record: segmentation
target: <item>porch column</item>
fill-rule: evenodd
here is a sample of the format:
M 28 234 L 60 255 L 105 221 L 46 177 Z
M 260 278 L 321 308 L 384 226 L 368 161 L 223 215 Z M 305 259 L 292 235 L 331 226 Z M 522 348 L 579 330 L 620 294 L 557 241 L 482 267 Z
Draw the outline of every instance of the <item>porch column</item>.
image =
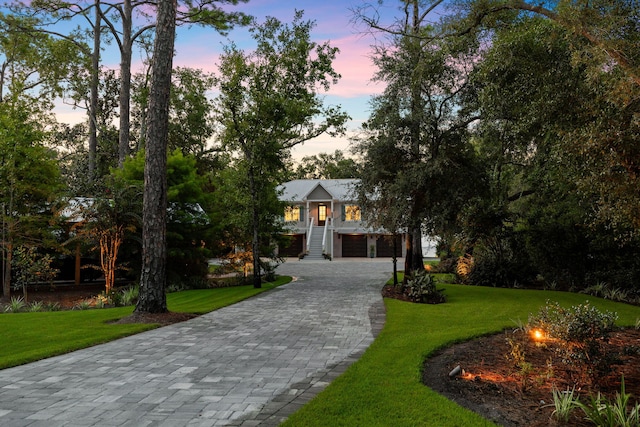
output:
M 331 225 L 333 229 L 334 213 L 334 201 L 332 198 L 331 203 Z

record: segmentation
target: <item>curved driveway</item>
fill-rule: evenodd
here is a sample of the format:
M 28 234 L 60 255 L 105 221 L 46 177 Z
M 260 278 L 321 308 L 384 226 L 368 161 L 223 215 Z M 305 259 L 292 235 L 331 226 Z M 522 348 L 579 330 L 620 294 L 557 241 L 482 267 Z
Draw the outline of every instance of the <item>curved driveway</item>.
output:
M 275 426 L 306 402 L 355 361 L 370 344 L 384 322 L 384 308 L 379 290 L 392 271 L 391 261 L 363 260 L 354 261 L 290 261 L 278 267 L 278 274 L 297 276 L 297 281 L 237 304 L 185 322 L 150 331 L 102 345 L 18 367 L 0 371 L 0 426 L 6 426 L 224 426 Z

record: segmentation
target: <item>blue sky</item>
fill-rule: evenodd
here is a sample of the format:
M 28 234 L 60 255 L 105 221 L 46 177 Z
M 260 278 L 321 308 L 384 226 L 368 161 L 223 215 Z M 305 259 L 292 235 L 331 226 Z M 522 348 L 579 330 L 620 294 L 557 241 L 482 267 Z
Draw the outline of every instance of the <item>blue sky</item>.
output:
M 353 9 L 368 4 L 373 4 L 382 21 L 388 23 L 399 17 L 402 2 L 398 0 L 385 0 L 380 5 L 378 0 L 251 0 L 247 3 L 241 3 L 235 9 L 256 17 L 259 23 L 264 22 L 266 16 L 273 16 L 286 23 L 291 23 L 296 9 L 304 11 L 304 19 L 315 21 L 316 26 L 312 31 L 312 39 L 320 44 L 328 40 L 331 45 L 341 49 L 333 66 L 343 77 L 325 96 L 326 104 L 339 105 L 353 118 L 347 125 L 350 133 L 343 137 L 321 136 L 295 148 L 293 152 L 294 158 L 299 159 L 304 156 L 349 149 L 349 136 L 357 132 L 361 125 L 369 116 L 369 102 L 372 96 L 381 93 L 384 84 L 371 82 L 375 70 L 370 57 L 375 39 L 361 23 L 359 28 L 353 22 Z M 175 66 L 196 68 L 215 73 L 223 46 L 231 40 L 242 49 L 251 50 L 253 42 L 246 28 L 237 28 L 224 37 L 209 28 L 193 26 L 177 28 Z M 86 120 L 85 111 L 75 110 L 61 99 L 56 105 L 55 112 L 59 121 L 73 124 Z M 102 64 L 117 71 L 119 67 L 119 54 L 114 42 L 103 51 Z M 132 68 L 134 73 L 140 69 L 144 58 L 140 52 L 134 51 Z M 90 5 L 91 0 L 81 0 L 70 4 Z M 67 28 L 55 28 L 63 33 L 75 24 L 66 24 Z M 7 2 L 0 1 L 0 11 L 5 11 Z
M 373 40 L 363 34 L 351 23 L 352 17 L 351 8 L 361 3 L 357 0 L 335 1 L 337 0 L 317 1 L 251 0 L 238 8 L 258 18 L 258 22 L 264 22 L 265 16 L 273 16 L 284 22 L 292 22 L 295 9 L 303 10 L 305 19 L 316 21 L 316 26 L 312 33 L 313 39 L 318 42 L 330 41 L 331 45 L 339 48 L 340 52 L 334 64 L 335 69 L 342 75 L 342 79 L 326 96 L 326 103 L 341 105 L 350 115 L 352 119 L 348 126 L 354 132 L 368 116 L 368 102 L 372 94 L 379 93 L 382 86 L 371 83 L 373 70 L 369 56 L 371 44 Z M 214 71 L 218 56 L 227 40 L 211 31 L 197 27 L 179 30 L 176 44 L 177 56 L 174 64 Z M 339 149 L 348 150 L 348 138 L 332 138 L 328 136 L 322 136 L 297 147 L 294 151 L 294 157 L 300 157 Z M 252 42 L 246 29 L 236 29 L 227 36 L 240 47 L 250 49 Z
M 329 41 L 331 45 L 339 48 L 340 52 L 333 66 L 342 76 L 340 82 L 325 95 L 326 103 L 333 105 L 341 105 L 353 119 L 347 124 L 351 134 L 357 131 L 361 123 L 369 117 L 369 101 L 372 95 L 380 93 L 384 86 L 371 82 L 374 71 L 370 57 L 371 45 L 375 42 L 371 35 L 365 33 L 352 22 L 353 14 L 351 9 L 364 3 L 360 0 L 325 0 L 324 2 L 307 0 L 288 1 L 284 0 L 251 0 L 247 3 L 239 5 L 236 9 L 255 16 L 261 24 L 267 16 L 273 16 L 286 23 L 291 22 L 296 9 L 303 10 L 305 19 L 315 21 L 316 25 L 312 32 L 313 40 L 319 42 Z M 198 68 L 212 73 L 217 69 L 218 58 L 225 45 L 232 39 L 241 49 L 252 49 L 252 41 L 246 28 L 239 28 L 232 31 L 225 37 L 210 29 L 197 26 L 177 28 L 175 66 Z M 295 148 L 293 154 L 295 159 L 324 152 L 332 152 L 337 149 L 347 151 L 349 147 L 348 135 L 340 137 L 321 136 Z M 59 103 L 56 112 L 60 121 L 74 123 L 84 120 L 84 113 Z M 118 69 L 119 57 L 113 45 L 103 55 L 103 63 L 110 68 Z M 391 18 L 397 15 L 399 2 L 390 1 L 381 8 L 383 14 Z M 143 59 L 140 53 L 134 53 L 133 62 L 134 72 L 141 64 Z

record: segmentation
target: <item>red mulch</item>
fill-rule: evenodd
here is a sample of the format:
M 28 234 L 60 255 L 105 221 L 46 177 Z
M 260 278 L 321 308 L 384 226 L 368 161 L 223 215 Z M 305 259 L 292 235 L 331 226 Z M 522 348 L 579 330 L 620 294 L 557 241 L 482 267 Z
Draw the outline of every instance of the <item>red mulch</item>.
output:
M 584 369 L 563 363 L 554 342 L 536 343 L 522 330 L 518 329 L 457 344 L 441 350 L 426 360 L 423 369 L 423 383 L 453 401 L 505 427 L 535 427 L 568 425 L 581 427 L 594 425 L 585 420 L 581 409 L 574 410 L 568 424 L 560 424 L 551 416 L 554 410 L 552 392 L 553 388 L 563 391 L 574 387 L 581 400 L 586 403 L 590 396 L 599 393 L 612 400 L 621 389 L 621 379 L 624 375 L 626 393 L 632 394 L 632 405 L 640 400 L 640 331 L 633 329 L 618 330 L 611 335 L 608 345 L 609 353 L 619 354 L 618 364 L 610 365 L 610 373 L 599 377 L 596 384 L 586 376 Z M 521 345 L 524 352 L 524 360 L 532 366 L 527 373 L 515 365 L 508 340 Z M 382 291 L 383 297 L 410 301 L 399 287 L 385 286 Z M 450 377 L 449 373 L 459 365 L 462 369 L 462 375 Z
M 609 350 L 621 354 L 620 364 L 611 365 L 611 373 L 598 379 L 599 384 L 592 384 L 580 369 L 564 364 L 555 350 L 555 343 L 537 344 L 520 330 L 509 331 L 451 346 L 437 353 L 424 362 L 423 383 L 452 400 L 504 426 L 518 426 L 537 427 L 562 425 L 552 418 L 553 407 L 552 388 L 560 390 L 575 389 L 584 402 L 588 401 L 589 396 L 600 392 L 611 399 L 620 389 L 623 374 L 627 393 L 631 393 L 633 403 L 640 395 L 640 331 L 633 329 L 614 331 L 609 342 Z M 533 367 L 526 375 L 507 357 L 511 351 L 508 338 L 524 344 L 525 360 Z M 582 410 L 575 410 L 568 425 L 575 426 L 588 426 L 593 425 L 584 420 Z M 449 374 L 458 364 L 464 371 L 463 375 L 450 379 Z
M 27 295 L 27 299 L 28 303 L 39 301 L 46 303 L 58 303 L 63 310 L 69 310 L 74 308 L 78 303 L 95 297 L 104 291 L 104 285 L 84 284 L 79 285 L 69 285 L 54 287 L 41 287 L 37 289 L 30 289 Z M 163 326 L 191 319 L 198 316 L 193 314 L 168 312 L 166 313 L 134 313 L 116 322 L 120 324 L 129 323 L 150 323 L 159 324 Z M 10 300 L 7 298 L 0 299 L 0 304 L 7 304 Z M 23 292 L 13 292 L 12 296 L 17 297 L 21 297 Z

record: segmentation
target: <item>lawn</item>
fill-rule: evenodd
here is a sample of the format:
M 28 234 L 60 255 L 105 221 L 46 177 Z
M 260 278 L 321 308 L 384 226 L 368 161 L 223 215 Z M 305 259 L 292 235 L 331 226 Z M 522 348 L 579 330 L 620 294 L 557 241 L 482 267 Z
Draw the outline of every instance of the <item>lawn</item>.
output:
M 598 308 L 617 312 L 619 316 L 618 326 L 633 325 L 640 316 L 640 308 L 584 295 L 561 292 L 506 289 L 452 285 L 438 286 L 444 288 L 448 299 L 447 303 L 438 305 L 419 305 L 386 298 L 387 318 L 384 329 L 359 361 L 354 364 L 325 390 L 285 422 L 284 426 L 432 426 L 436 427 L 461 426 L 488 426 L 492 423 L 439 395 L 420 383 L 423 360 L 430 354 L 448 344 L 499 331 L 507 327 L 515 327 L 517 322 L 526 322 L 530 313 L 536 313 L 547 300 L 556 301 L 567 307 L 589 301 Z
M 114 308 L 49 312 L 25 313 L 8 313 L 0 314 L 1 341 L 0 350 L 0 369 L 18 365 L 84 348 L 158 327 L 152 324 L 115 324 L 109 323 L 132 314 L 133 307 Z M 250 286 L 185 291 L 167 294 L 167 304 L 169 311 L 200 314 L 206 313 L 237 302 L 289 282 L 291 277 L 280 277 L 275 282 L 265 283 L 261 289 L 256 289 Z

